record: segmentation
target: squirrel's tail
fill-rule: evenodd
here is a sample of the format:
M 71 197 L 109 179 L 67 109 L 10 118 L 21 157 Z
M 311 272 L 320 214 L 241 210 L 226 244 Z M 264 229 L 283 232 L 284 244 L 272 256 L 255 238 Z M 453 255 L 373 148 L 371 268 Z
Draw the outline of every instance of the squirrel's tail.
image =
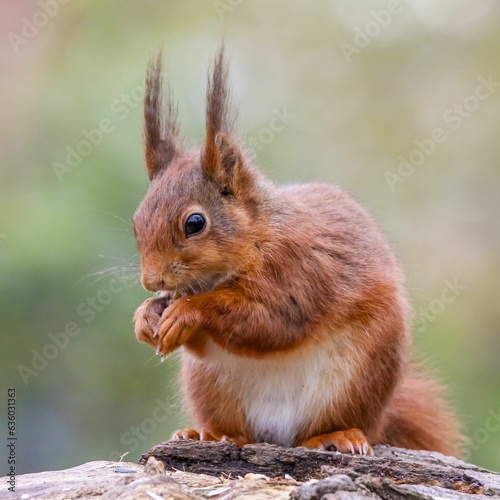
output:
M 380 434 L 375 441 L 382 443 L 404 448 L 428 450 L 458 457 L 463 454 L 466 443 L 466 440 L 456 417 L 446 401 L 443 388 L 440 384 L 426 376 L 421 368 L 415 365 L 406 377 L 397 387 L 385 412 Z

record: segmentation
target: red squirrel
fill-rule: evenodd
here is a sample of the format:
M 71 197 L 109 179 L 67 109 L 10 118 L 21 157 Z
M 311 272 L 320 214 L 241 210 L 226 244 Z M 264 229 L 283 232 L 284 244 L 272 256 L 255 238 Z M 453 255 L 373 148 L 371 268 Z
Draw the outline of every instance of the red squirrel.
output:
M 372 445 L 379 444 L 457 454 L 461 436 L 456 419 L 441 396 L 441 388 L 409 360 L 410 312 L 400 268 L 390 248 L 368 212 L 339 188 L 323 184 L 277 186 L 262 175 L 235 137 L 228 82 L 228 67 L 222 46 L 216 56 L 208 80 L 205 142 L 200 149 L 185 148 L 180 138 L 177 111 L 170 95 L 163 97 L 160 54 L 148 64 L 144 105 L 145 156 L 150 185 L 132 220 L 141 262 L 141 280 L 145 289 L 160 294 L 145 301 L 134 314 L 136 339 L 148 343 L 164 357 L 179 348 L 181 357 L 181 385 L 189 409 L 199 428 L 176 431 L 173 439 L 230 440 L 240 445 L 261 442 L 371 455 Z

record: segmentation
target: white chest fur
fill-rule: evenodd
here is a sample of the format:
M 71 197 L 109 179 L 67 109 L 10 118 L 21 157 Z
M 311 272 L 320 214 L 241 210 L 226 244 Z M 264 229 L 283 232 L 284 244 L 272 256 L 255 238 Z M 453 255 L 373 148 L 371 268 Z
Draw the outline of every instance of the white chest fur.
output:
M 342 397 L 343 390 L 352 376 L 354 367 L 347 363 L 349 356 L 345 356 L 343 336 L 339 335 L 325 344 L 311 346 L 290 354 L 258 359 L 237 356 L 226 351 L 211 341 L 205 359 L 207 369 L 216 369 L 218 373 L 237 393 L 256 441 L 291 446 L 301 428 L 339 397 Z

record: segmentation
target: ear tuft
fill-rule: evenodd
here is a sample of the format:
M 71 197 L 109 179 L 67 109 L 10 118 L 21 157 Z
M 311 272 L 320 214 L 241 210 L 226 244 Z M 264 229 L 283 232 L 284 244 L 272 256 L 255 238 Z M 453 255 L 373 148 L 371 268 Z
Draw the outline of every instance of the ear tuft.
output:
M 203 167 L 209 170 L 217 164 L 219 144 L 217 143 L 219 134 L 223 134 L 230 135 L 232 131 L 234 122 L 234 117 L 231 111 L 231 98 L 228 83 L 228 66 L 225 58 L 224 45 L 222 45 L 217 53 L 212 67 L 209 71 L 207 92 L 206 99 L 206 137 L 201 159 Z
M 228 67 L 225 57 L 224 47 L 222 44 L 216 56 L 208 78 L 206 113 L 206 137 L 204 146 L 201 153 L 201 164 L 206 175 L 213 180 L 221 185 L 223 190 L 232 192 L 237 191 L 236 187 L 237 179 L 243 165 L 243 158 L 240 148 L 230 137 L 233 130 L 235 118 L 231 110 L 231 98 L 228 83 Z
M 144 121 L 145 153 L 148 175 L 151 180 L 170 163 L 178 151 L 179 133 L 178 112 L 169 89 L 165 99 L 162 81 L 162 54 L 160 50 L 156 56 L 149 61 L 146 77 L 144 104 Z

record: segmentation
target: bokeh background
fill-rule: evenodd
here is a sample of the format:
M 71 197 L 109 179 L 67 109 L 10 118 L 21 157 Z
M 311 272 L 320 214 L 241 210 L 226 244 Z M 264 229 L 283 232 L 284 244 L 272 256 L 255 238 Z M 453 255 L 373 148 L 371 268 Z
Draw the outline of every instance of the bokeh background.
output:
M 231 77 L 235 102 L 240 104 L 239 130 L 265 173 L 279 183 L 323 181 L 340 185 L 372 211 L 398 253 L 405 268 L 415 315 L 415 349 L 450 387 L 450 397 L 459 412 L 470 437 L 468 460 L 500 471 L 500 337 L 499 289 L 500 256 L 500 5 L 494 0 L 407 0 L 302 2 L 297 0 L 109 1 L 15 0 L 0 3 L 0 139 L 1 143 L 0 218 L 1 436 L 5 451 L 7 386 L 17 390 L 17 469 L 18 473 L 69 467 L 89 460 L 115 458 L 128 451 L 127 460 L 135 460 L 152 445 L 168 437 L 183 421 L 176 384 L 176 359 L 161 364 L 150 348 L 135 341 L 131 319 L 135 309 L 148 295 L 137 282 L 137 257 L 130 220 L 148 185 L 143 160 L 141 102 L 146 61 L 162 45 L 166 72 L 180 106 L 184 137 L 194 145 L 203 139 L 206 66 L 223 39 L 232 58 Z M 126 268 L 110 274 L 94 274 L 108 267 Z

